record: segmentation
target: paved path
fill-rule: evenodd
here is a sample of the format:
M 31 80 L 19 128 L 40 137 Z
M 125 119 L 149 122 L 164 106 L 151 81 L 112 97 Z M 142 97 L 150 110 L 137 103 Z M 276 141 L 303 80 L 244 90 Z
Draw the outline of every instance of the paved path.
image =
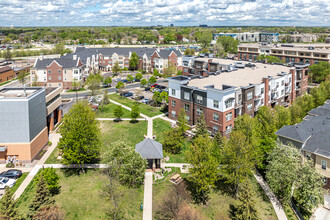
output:
M 103 121 L 113 121 L 118 119 L 115 118 L 96 118 L 96 120 Z M 129 118 L 122 118 L 119 120 L 124 121 L 130 121 L 133 119 Z M 144 118 L 138 118 L 135 120 L 139 120 L 142 121 L 147 119 Z
M 146 119 L 148 120 L 148 124 L 147 135 L 148 138 L 153 139 L 153 120 L 150 118 Z
M 30 183 L 39 170 L 54 150 L 57 146 L 59 140 L 61 136 L 60 134 L 53 134 L 50 139 L 50 140 L 52 143 L 51 147 L 50 147 L 40 160 L 39 160 L 37 164 L 31 171 L 21 184 L 16 191 L 14 195 L 14 198 L 17 199 L 21 196 L 26 188 Z
M 281 204 L 278 200 L 277 198 L 271 190 L 267 183 L 266 183 L 262 177 L 259 173 L 255 173 L 254 176 L 270 200 L 272 205 L 279 220 L 287 220 L 287 218 L 283 208 Z
M 50 167 L 58 169 L 65 168 L 81 168 L 81 165 L 79 164 L 72 164 L 68 165 L 62 164 L 45 164 L 41 166 L 44 168 L 52 168 Z M 89 169 L 98 168 L 103 169 L 108 167 L 108 165 L 106 164 L 83 164 L 82 166 L 85 168 Z
M 144 188 L 144 193 L 143 212 L 143 220 L 152 220 L 152 193 L 153 177 L 153 173 L 151 172 L 147 172 L 145 173 Z
M 176 121 L 168 118 L 169 117 L 161 116 L 160 118 L 171 123 L 176 124 Z

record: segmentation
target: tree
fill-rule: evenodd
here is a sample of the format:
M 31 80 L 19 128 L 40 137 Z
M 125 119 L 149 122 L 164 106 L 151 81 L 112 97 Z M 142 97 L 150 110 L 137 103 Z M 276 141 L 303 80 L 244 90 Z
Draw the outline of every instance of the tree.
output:
M 110 86 L 112 82 L 112 78 L 110 77 L 106 77 L 103 82 L 105 85 L 109 85 L 110 83 Z
M 184 134 L 185 132 L 189 127 L 187 123 L 188 123 L 188 121 L 186 117 L 185 111 L 184 109 L 180 109 L 180 111 L 178 117 L 178 122 L 177 120 L 179 130 L 181 134 Z
M 159 72 L 155 67 L 153 71 L 153 76 L 157 77 L 160 76 Z
M 141 72 L 137 72 L 139 73 L 136 73 L 135 77 L 136 81 L 140 81 L 142 78 L 143 77 Z
M 291 123 L 291 117 L 289 109 L 284 107 L 285 106 L 276 105 L 274 109 L 275 113 L 275 116 L 276 128 L 279 129 L 286 125 L 290 125 Z
M 146 79 L 142 79 L 140 83 L 143 87 L 144 86 L 148 84 L 147 80 Z
M 209 152 L 214 152 L 214 146 L 207 135 L 204 136 L 200 135 L 193 142 L 189 147 L 185 155 L 186 160 L 191 166 L 189 169 L 189 174 L 188 178 L 193 184 L 194 191 L 193 195 L 196 202 L 205 204 L 208 199 L 208 195 L 210 188 L 214 186 L 214 184 L 218 177 L 218 162 L 215 156 Z
M 156 83 L 157 79 L 155 78 L 157 77 L 151 76 L 149 79 L 148 83 L 151 84 L 152 84 Z
M 0 201 L 0 219 L 14 219 L 16 216 L 17 218 L 17 208 L 16 206 L 17 200 L 15 200 L 13 196 L 13 192 L 11 192 L 9 186 L 5 187 L 5 191 L 3 196 Z
M 126 86 L 125 85 L 123 82 L 119 81 L 116 86 L 117 89 L 122 89 Z
M 92 91 L 91 95 L 94 96 L 96 91 L 100 89 L 100 84 L 103 80 L 101 78 L 99 74 L 90 74 L 87 79 L 86 82 L 86 83 L 88 87 L 88 89 Z
M 172 76 L 177 74 L 178 71 L 176 66 L 171 63 L 170 62 L 168 67 L 164 69 L 164 74 L 163 74 L 165 78 L 172 77 Z
M 195 54 L 195 50 L 193 49 L 187 48 L 186 50 L 185 48 L 184 55 L 194 55 Z
M 114 167 L 118 169 L 118 173 L 117 177 L 119 178 L 120 182 L 130 187 L 136 187 L 142 184 L 144 180 L 144 175 L 147 163 L 147 162 L 140 154 L 135 151 L 135 149 L 130 146 L 125 142 L 121 141 L 117 141 L 112 143 L 111 145 L 107 147 L 106 152 L 104 156 L 106 162 L 108 163 L 109 167 Z
M 118 104 L 114 110 L 114 114 L 116 118 L 120 120 L 120 119 L 124 114 L 122 107 L 119 105 Z
M 118 75 L 118 74 L 120 71 L 120 67 L 118 61 L 116 61 L 113 66 L 112 69 L 112 73 L 113 71 L 114 76 Z
M 162 91 L 160 94 L 161 102 L 165 105 L 167 102 L 168 104 L 168 97 L 169 97 L 167 92 L 166 91 Z
M 268 63 L 282 63 L 282 62 L 279 58 L 274 56 L 261 54 L 262 55 L 258 55 L 257 60 L 260 61 L 266 61 L 266 59 Z
M 17 77 L 20 84 L 23 86 L 25 85 L 28 79 L 26 78 L 27 76 L 26 72 L 24 71 L 26 70 L 19 72 L 18 77 Z
M 131 75 L 127 75 L 127 78 L 128 82 L 132 83 L 134 81 L 134 77 Z
M 161 103 L 162 99 L 160 96 L 160 94 L 157 90 L 156 93 L 155 91 L 152 97 L 152 99 L 156 106 L 157 106 Z
M 32 78 L 32 85 L 30 86 L 37 87 L 38 85 L 38 76 L 39 75 L 35 74 L 31 76 Z
M 218 131 L 215 135 L 213 141 L 214 145 L 221 150 L 222 150 L 226 142 L 226 138 L 224 137 L 222 137 L 222 135 L 220 131 Z
M 296 148 L 289 146 L 285 146 L 279 142 L 276 147 L 270 153 L 268 158 L 268 162 L 266 174 L 266 179 L 273 192 L 277 195 L 280 200 L 285 202 L 289 202 L 291 198 L 294 185 L 297 178 L 298 170 L 300 163 L 299 158 L 300 156 L 298 151 Z
M 251 175 L 255 164 L 257 159 L 256 156 L 256 151 L 252 145 L 248 141 L 245 134 L 241 131 L 234 130 L 231 134 L 230 138 L 225 145 L 221 152 L 222 156 L 221 161 L 222 166 L 221 167 L 221 175 L 227 179 L 227 182 L 233 184 L 235 187 L 236 197 L 238 194 L 239 187 L 238 189 L 239 184 L 245 181 L 247 177 Z
M 62 158 L 62 163 L 67 164 L 80 164 L 83 170 L 83 164 L 97 162 L 99 159 L 99 154 L 101 143 L 99 138 L 100 134 L 99 122 L 96 119 L 95 113 L 91 109 L 86 102 L 80 102 L 73 105 L 68 113 L 64 117 L 62 125 L 60 129 L 62 136 L 59 142 L 58 146 L 63 152 Z
M 223 50 L 228 53 L 228 52 L 231 53 L 237 53 L 237 47 L 239 43 L 239 41 L 229 36 L 219 36 L 217 40 L 217 45 L 218 43 L 222 45 Z
M 136 70 L 138 66 L 139 62 L 139 58 L 137 54 L 135 53 L 137 52 L 133 52 L 131 55 L 131 57 L 129 61 L 129 67 L 134 70 Z
M 46 182 L 48 188 L 50 193 L 52 196 L 58 194 L 60 191 L 59 181 L 59 177 L 56 173 L 56 172 L 54 168 L 44 168 L 38 176 L 37 175 L 36 181 L 38 182 L 41 177 L 42 176 Z
M 4 56 L 5 60 L 11 60 L 12 58 L 12 54 L 9 48 L 7 46 L 7 49 L 5 53 L 4 52 Z
M 196 138 L 201 135 L 204 136 L 204 135 L 208 135 L 208 131 L 204 115 L 203 111 L 202 113 L 198 119 L 197 118 L 196 130 L 194 138 Z
M 108 92 L 109 91 L 105 90 L 102 101 L 104 105 L 105 104 L 106 105 L 110 103 Z
M 223 47 L 221 43 L 217 43 L 213 45 L 213 53 L 218 57 L 223 58 L 227 57 L 227 54 Z
M 131 117 L 132 121 L 136 121 L 136 120 L 140 115 L 139 106 L 136 104 L 134 104 L 131 111 Z
M 60 210 L 58 206 L 50 205 L 46 205 L 48 206 L 42 206 L 36 213 L 32 218 L 33 219 L 40 220 L 49 219 L 63 220 L 65 219 L 65 215 L 62 210 Z
M 330 63 L 325 61 L 321 61 L 317 64 L 316 64 L 309 66 L 310 71 L 309 74 L 310 79 L 311 77 L 312 82 L 321 83 L 321 82 L 326 80 L 326 79 L 330 80 Z
M 183 146 L 183 135 L 179 129 L 178 128 L 174 128 L 164 132 L 164 137 L 163 146 L 165 151 L 174 154 L 178 154 L 181 150 Z
M 198 42 L 200 42 L 202 44 L 202 48 L 207 48 L 209 45 L 212 39 L 212 33 L 209 31 L 206 31 L 202 32 L 202 33 L 198 35 L 197 40 L 198 38 Z
M 52 198 L 48 188 L 45 180 L 42 175 L 41 175 L 36 188 L 36 193 L 34 199 L 30 205 L 29 206 L 29 214 L 31 217 L 35 215 L 39 210 L 42 206 L 52 205 L 54 203 L 54 199 Z
M 251 185 L 252 184 L 248 182 L 244 182 L 240 187 L 240 193 L 239 200 L 241 201 L 241 205 L 238 206 L 236 212 L 235 210 L 235 215 L 233 219 L 242 220 L 255 220 L 259 219 L 258 211 L 256 207 L 257 205 L 255 199 L 255 194 Z

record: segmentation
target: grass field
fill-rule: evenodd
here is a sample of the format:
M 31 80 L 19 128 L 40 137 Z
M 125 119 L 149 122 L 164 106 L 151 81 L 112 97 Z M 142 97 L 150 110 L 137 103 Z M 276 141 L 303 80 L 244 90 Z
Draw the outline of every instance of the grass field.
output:
M 29 174 L 27 173 L 23 173 L 21 177 L 18 179 L 17 180 L 15 184 L 10 190 L 12 193 L 16 192 L 16 191 L 21 184 L 27 176 Z
M 102 196 L 102 187 L 105 180 L 106 182 L 106 177 L 102 174 L 101 170 L 87 170 L 86 174 L 75 175 L 77 174 L 68 175 L 62 170 L 57 170 L 60 180 L 61 191 L 59 195 L 54 196 L 56 203 L 65 213 L 65 219 L 106 219 L 107 204 L 105 200 Z M 137 189 L 133 189 L 122 186 L 125 193 L 125 195 L 123 199 L 126 212 L 125 215 L 125 219 L 142 219 L 142 213 L 140 210 L 140 204 L 143 199 L 143 186 Z M 36 183 L 32 183 L 26 190 L 19 200 L 18 204 L 20 213 L 24 215 L 28 214 L 28 207 L 31 201 L 33 200 L 36 187 Z
M 139 104 L 139 108 L 141 113 L 146 115 L 150 117 L 151 117 L 162 114 L 162 113 L 159 109 L 145 104 L 137 102 L 134 100 L 127 98 L 119 96 L 121 95 L 115 94 L 111 94 L 110 93 L 109 98 L 122 104 L 128 107 L 132 108 L 135 103 L 137 103 Z
M 153 120 L 153 132 L 156 136 L 156 141 L 163 143 L 164 139 L 164 132 L 165 132 L 171 129 L 171 123 L 162 119 L 158 118 Z
M 59 164 L 62 162 L 56 158 L 59 156 L 59 149 L 57 146 L 52 153 L 47 159 L 45 163 L 46 164 Z
M 118 106 L 110 102 L 110 104 L 104 105 L 103 109 L 102 111 L 102 107 L 99 107 L 96 112 L 96 117 L 99 118 L 116 118 L 114 114 L 114 109 Z M 124 114 L 121 118 L 130 118 L 130 111 L 122 107 Z

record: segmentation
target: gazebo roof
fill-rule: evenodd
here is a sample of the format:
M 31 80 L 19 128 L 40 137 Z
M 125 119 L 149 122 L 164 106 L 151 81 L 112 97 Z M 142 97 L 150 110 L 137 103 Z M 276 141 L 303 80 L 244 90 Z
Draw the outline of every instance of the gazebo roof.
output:
M 146 159 L 162 159 L 163 157 L 163 155 L 162 144 L 153 140 L 149 138 L 147 138 L 141 142 L 137 144 L 136 143 L 135 151 L 141 154 L 142 157 Z

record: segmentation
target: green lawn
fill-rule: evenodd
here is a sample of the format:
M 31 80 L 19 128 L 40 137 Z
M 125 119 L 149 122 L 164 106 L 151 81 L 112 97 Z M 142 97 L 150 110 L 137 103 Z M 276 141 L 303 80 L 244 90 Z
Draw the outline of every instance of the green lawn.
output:
M 165 132 L 171 129 L 171 123 L 162 119 L 158 118 L 153 120 L 153 134 L 157 135 L 156 136 L 156 141 L 163 143 L 164 139 L 164 132 Z
M 27 176 L 29 174 L 27 173 L 23 173 L 21 177 L 18 179 L 17 180 L 15 184 L 10 190 L 12 193 L 15 193 L 18 188 Z
M 139 105 L 140 111 L 141 113 L 146 115 L 150 117 L 151 117 L 162 114 L 162 113 L 159 108 L 156 108 L 142 103 L 136 102 L 137 101 L 124 97 L 119 96 L 121 95 L 115 94 L 111 94 L 110 93 L 109 98 L 122 104 L 128 107 L 132 108 L 135 103 L 138 103 Z
M 61 191 L 60 194 L 54 197 L 57 205 L 65 212 L 65 219 L 106 219 L 105 213 L 107 209 L 107 204 L 105 200 L 102 196 L 102 187 L 107 177 L 103 175 L 101 170 L 87 170 L 86 174 L 74 175 L 66 175 L 63 169 L 59 169 L 57 172 L 60 178 Z M 143 199 L 143 186 L 136 189 L 129 188 L 122 186 L 125 193 L 123 200 L 126 213 L 124 219 L 142 219 L 142 213 L 140 210 L 140 204 Z M 26 215 L 28 211 L 28 206 L 34 197 L 35 187 L 35 183 L 32 183 L 24 193 L 19 200 L 18 204 L 20 213 Z
M 282 204 L 283 208 L 288 219 L 289 220 L 298 220 L 298 219 L 294 212 L 290 206 L 289 204 L 285 203 L 286 204 Z
M 52 153 L 47 159 L 45 163 L 46 164 L 59 164 L 62 162 L 56 158 L 59 156 L 59 149 L 57 146 Z
M 214 189 L 210 194 L 210 198 L 208 202 L 207 206 L 197 205 L 189 202 L 189 206 L 194 207 L 200 215 L 202 219 L 230 219 L 230 205 L 238 205 L 240 202 L 231 195 L 225 192 L 218 189 Z M 273 208 L 267 197 L 264 193 L 259 185 L 254 178 L 250 178 L 252 183 L 256 194 L 257 207 L 260 215 L 260 219 L 267 220 L 276 220 L 277 217 Z M 169 176 L 166 181 L 159 183 L 153 185 L 153 207 L 154 215 L 157 207 L 161 207 L 163 198 L 167 196 L 166 195 L 174 186 L 169 180 Z
M 96 112 L 96 117 L 101 118 L 116 118 L 114 114 L 114 109 L 118 106 L 110 102 L 110 104 L 104 105 L 103 109 L 102 111 L 102 107 L 99 107 L 97 111 Z M 124 113 L 125 114 L 121 117 L 124 118 L 130 118 L 130 111 L 124 108 L 122 108 Z

